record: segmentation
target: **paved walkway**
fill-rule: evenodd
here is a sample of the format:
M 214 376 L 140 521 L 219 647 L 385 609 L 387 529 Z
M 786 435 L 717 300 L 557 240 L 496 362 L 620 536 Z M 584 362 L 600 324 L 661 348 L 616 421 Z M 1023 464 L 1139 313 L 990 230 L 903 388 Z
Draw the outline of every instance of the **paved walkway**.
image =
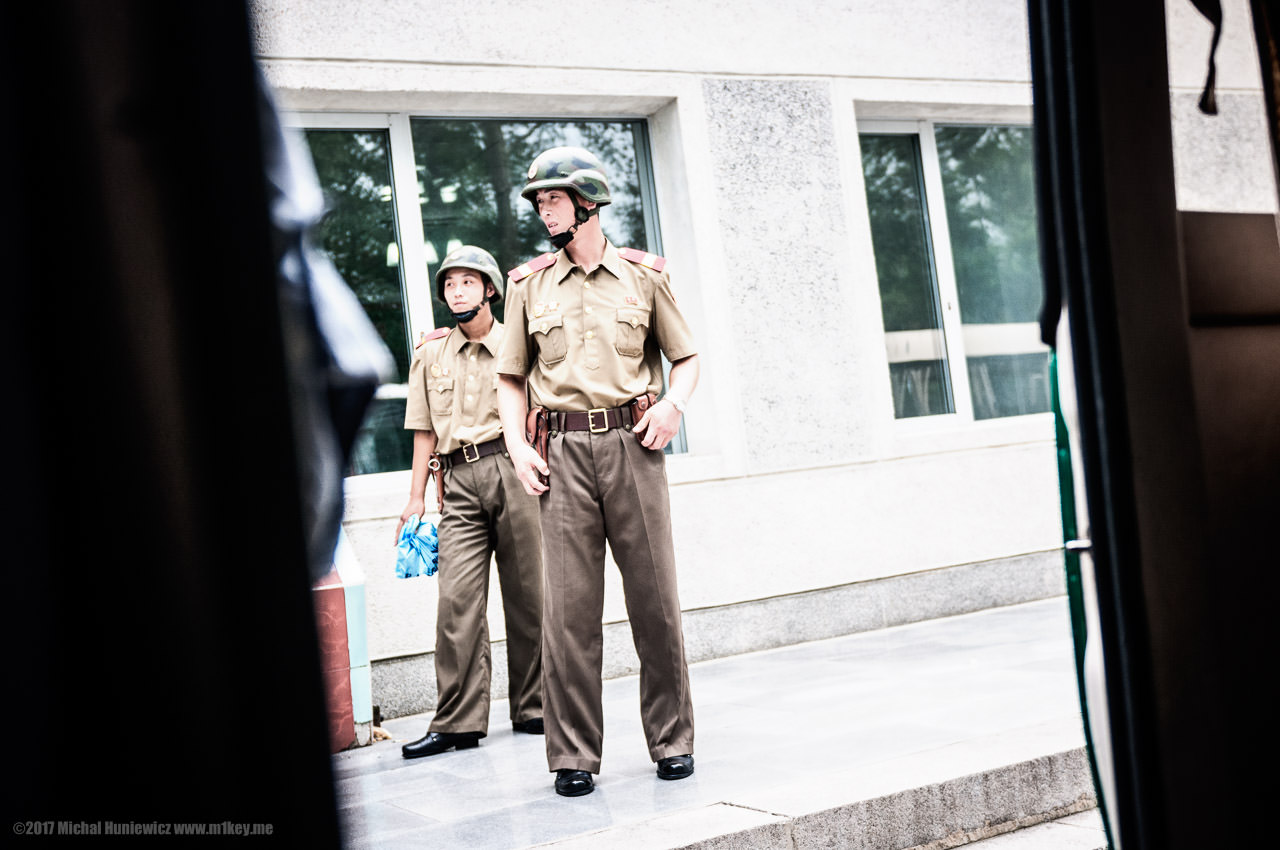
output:
M 685 781 L 658 781 L 642 740 L 636 677 L 605 682 L 605 753 L 595 793 L 571 799 L 555 796 L 541 737 L 511 733 L 505 700 L 492 705 L 490 733 L 479 748 L 411 761 L 401 759 L 400 746 L 426 732 L 429 714 L 385 721 L 393 739 L 334 756 L 341 816 L 349 848 L 452 847 L 480 850 L 553 844 L 556 848 L 639 847 L 906 847 L 1013 819 L 1033 821 L 1049 811 L 1059 818 L 1089 807 L 1088 782 L 1065 596 L 1048 600 L 700 663 L 690 668 L 697 726 L 696 774 Z

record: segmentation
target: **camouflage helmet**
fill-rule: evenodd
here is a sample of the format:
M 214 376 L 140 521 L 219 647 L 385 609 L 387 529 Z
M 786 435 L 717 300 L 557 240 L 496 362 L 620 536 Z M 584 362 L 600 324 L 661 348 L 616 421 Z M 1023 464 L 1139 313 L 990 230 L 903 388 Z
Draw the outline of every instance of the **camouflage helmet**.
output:
M 465 245 L 448 252 L 436 274 L 437 296 L 441 302 L 447 303 L 444 297 L 444 284 L 446 272 L 454 268 L 463 268 L 477 271 L 495 286 L 496 293 L 490 300 L 492 304 L 501 301 L 505 288 L 505 281 L 493 256 L 483 249 L 473 246 Z
M 537 208 L 535 195 L 538 190 L 556 188 L 567 188 L 575 190 L 582 198 L 602 206 L 611 203 L 611 196 L 603 165 L 595 155 L 580 147 L 557 147 L 545 151 L 537 156 L 529 168 L 526 185 L 521 194 Z

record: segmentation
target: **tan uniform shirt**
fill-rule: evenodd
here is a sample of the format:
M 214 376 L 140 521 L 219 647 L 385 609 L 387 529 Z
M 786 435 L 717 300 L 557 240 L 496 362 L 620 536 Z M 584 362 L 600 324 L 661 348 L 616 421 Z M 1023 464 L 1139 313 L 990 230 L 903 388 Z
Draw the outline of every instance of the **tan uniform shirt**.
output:
M 497 375 L 494 366 L 506 332 L 502 324 L 495 321 L 488 335 L 479 342 L 469 341 L 461 330 L 454 328 L 445 337 L 425 342 L 416 349 L 409 371 L 409 390 L 404 428 L 408 429 L 434 431 L 437 435 L 437 451 L 443 454 L 456 450 L 465 444 L 482 443 L 500 436 L 502 430 L 497 408 Z
M 497 362 L 498 373 L 528 377 L 532 405 L 563 411 L 618 407 L 647 392 L 660 393 L 662 388 L 661 351 L 672 363 L 696 353 L 691 333 L 671 291 L 668 274 L 622 258 L 613 244 L 606 242 L 602 264 L 588 274 L 560 250 L 553 265 L 508 284 L 506 318 L 510 327 Z

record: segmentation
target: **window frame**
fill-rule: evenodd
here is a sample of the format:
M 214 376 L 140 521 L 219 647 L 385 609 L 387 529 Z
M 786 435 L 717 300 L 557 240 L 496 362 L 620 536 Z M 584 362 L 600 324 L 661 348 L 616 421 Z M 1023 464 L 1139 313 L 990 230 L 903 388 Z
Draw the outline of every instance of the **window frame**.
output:
M 419 195 L 415 168 L 396 168 L 398 162 L 414 163 L 409 113 L 361 112 L 285 112 L 281 118 L 285 126 L 300 130 L 314 129 L 319 130 L 335 129 L 388 131 L 390 167 L 393 193 L 393 213 L 399 258 L 399 272 L 407 318 L 407 339 L 412 357 L 412 347 L 422 332 L 428 333 L 435 328 L 431 300 L 431 283 L 427 271 L 425 240 L 418 203 Z
M 348 130 L 387 131 L 393 198 L 393 215 L 399 259 L 399 274 L 407 319 L 406 336 L 411 359 L 416 339 L 436 329 L 432 299 L 435 285 L 428 273 L 412 128 L 413 120 L 590 123 L 624 123 L 641 125 L 642 131 L 635 134 L 639 193 L 647 241 L 646 252 L 664 255 L 654 169 L 651 118 L 643 115 L 455 115 L 426 110 L 386 112 L 286 110 L 280 114 L 283 126 L 297 130 Z M 672 439 L 669 454 L 674 457 L 690 454 L 684 421 Z M 378 398 L 401 398 L 407 396 L 407 384 L 383 384 L 376 392 Z M 668 383 L 671 364 L 663 357 L 663 384 Z M 387 473 L 367 473 L 356 478 L 404 471 L 392 470 Z M 396 167 L 407 162 L 409 167 Z
M 1022 427 L 1022 423 L 1038 423 L 1053 414 L 1044 412 L 980 419 L 975 418 L 972 391 L 969 374 L 969 356 L 963 333 L 964 326 L 959 309 L 959 293 L 945 200 L 944 186 L 935 130 L 939 125 L 985 127 L 996 126 L 1029 127 L 1031 122 L 999 118 L 917 118 L 906 120 L 873 118 L 857 119 L 856 126 L 860 149 L 863 134 L 915 136 L 919 145 L 921 174 L 924 187 L 924 213 L 928 224 L 934 271 L 942 317 L 943 342 L 953 395 L 954 412 L 894 419 L 895 432 L 901 436 L 928 435 L 955 428 L 993 430 Z M 885 366 L 887 374 L 888 362 L 886 350 Z

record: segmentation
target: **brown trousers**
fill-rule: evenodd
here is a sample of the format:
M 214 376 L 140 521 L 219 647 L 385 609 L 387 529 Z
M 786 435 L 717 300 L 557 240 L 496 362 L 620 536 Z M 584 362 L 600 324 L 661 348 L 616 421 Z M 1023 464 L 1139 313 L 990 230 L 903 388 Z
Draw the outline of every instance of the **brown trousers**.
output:
M 543 658 L 546 741 L 549 770 L 567 768 L 599 773 L 603 743 L 602 676 L 602 634 L 605 540 L 620 570 L 628 616 L 640 664 L 640 697 L 642 722 L 652 760 L 693 752 L 693 712 L 684 649 L 671 530 L 669 499 L 664 454 L 644 448 L 629 430 L 618 429 L 599 434 L 572 432 L 553 435 L 549 446 L 550 486 L 541 503 L 545 584 Z
M 507 634 L 510 715 L 513 722 L 542 717 L 541 657 L 542 573 L 540 559 L 539 508 L 535 498 L 525 493 L 506 454 L 496 453 L 469 464 L 458 464 L 445 472 L 446 492 L 444 508 L 438 528 L 438 603 L 435 660 L 438 700 L 430 731 L 455 733 L 488 731 L 491 665 L 487 612 L 491 558 L 496 556 Z

